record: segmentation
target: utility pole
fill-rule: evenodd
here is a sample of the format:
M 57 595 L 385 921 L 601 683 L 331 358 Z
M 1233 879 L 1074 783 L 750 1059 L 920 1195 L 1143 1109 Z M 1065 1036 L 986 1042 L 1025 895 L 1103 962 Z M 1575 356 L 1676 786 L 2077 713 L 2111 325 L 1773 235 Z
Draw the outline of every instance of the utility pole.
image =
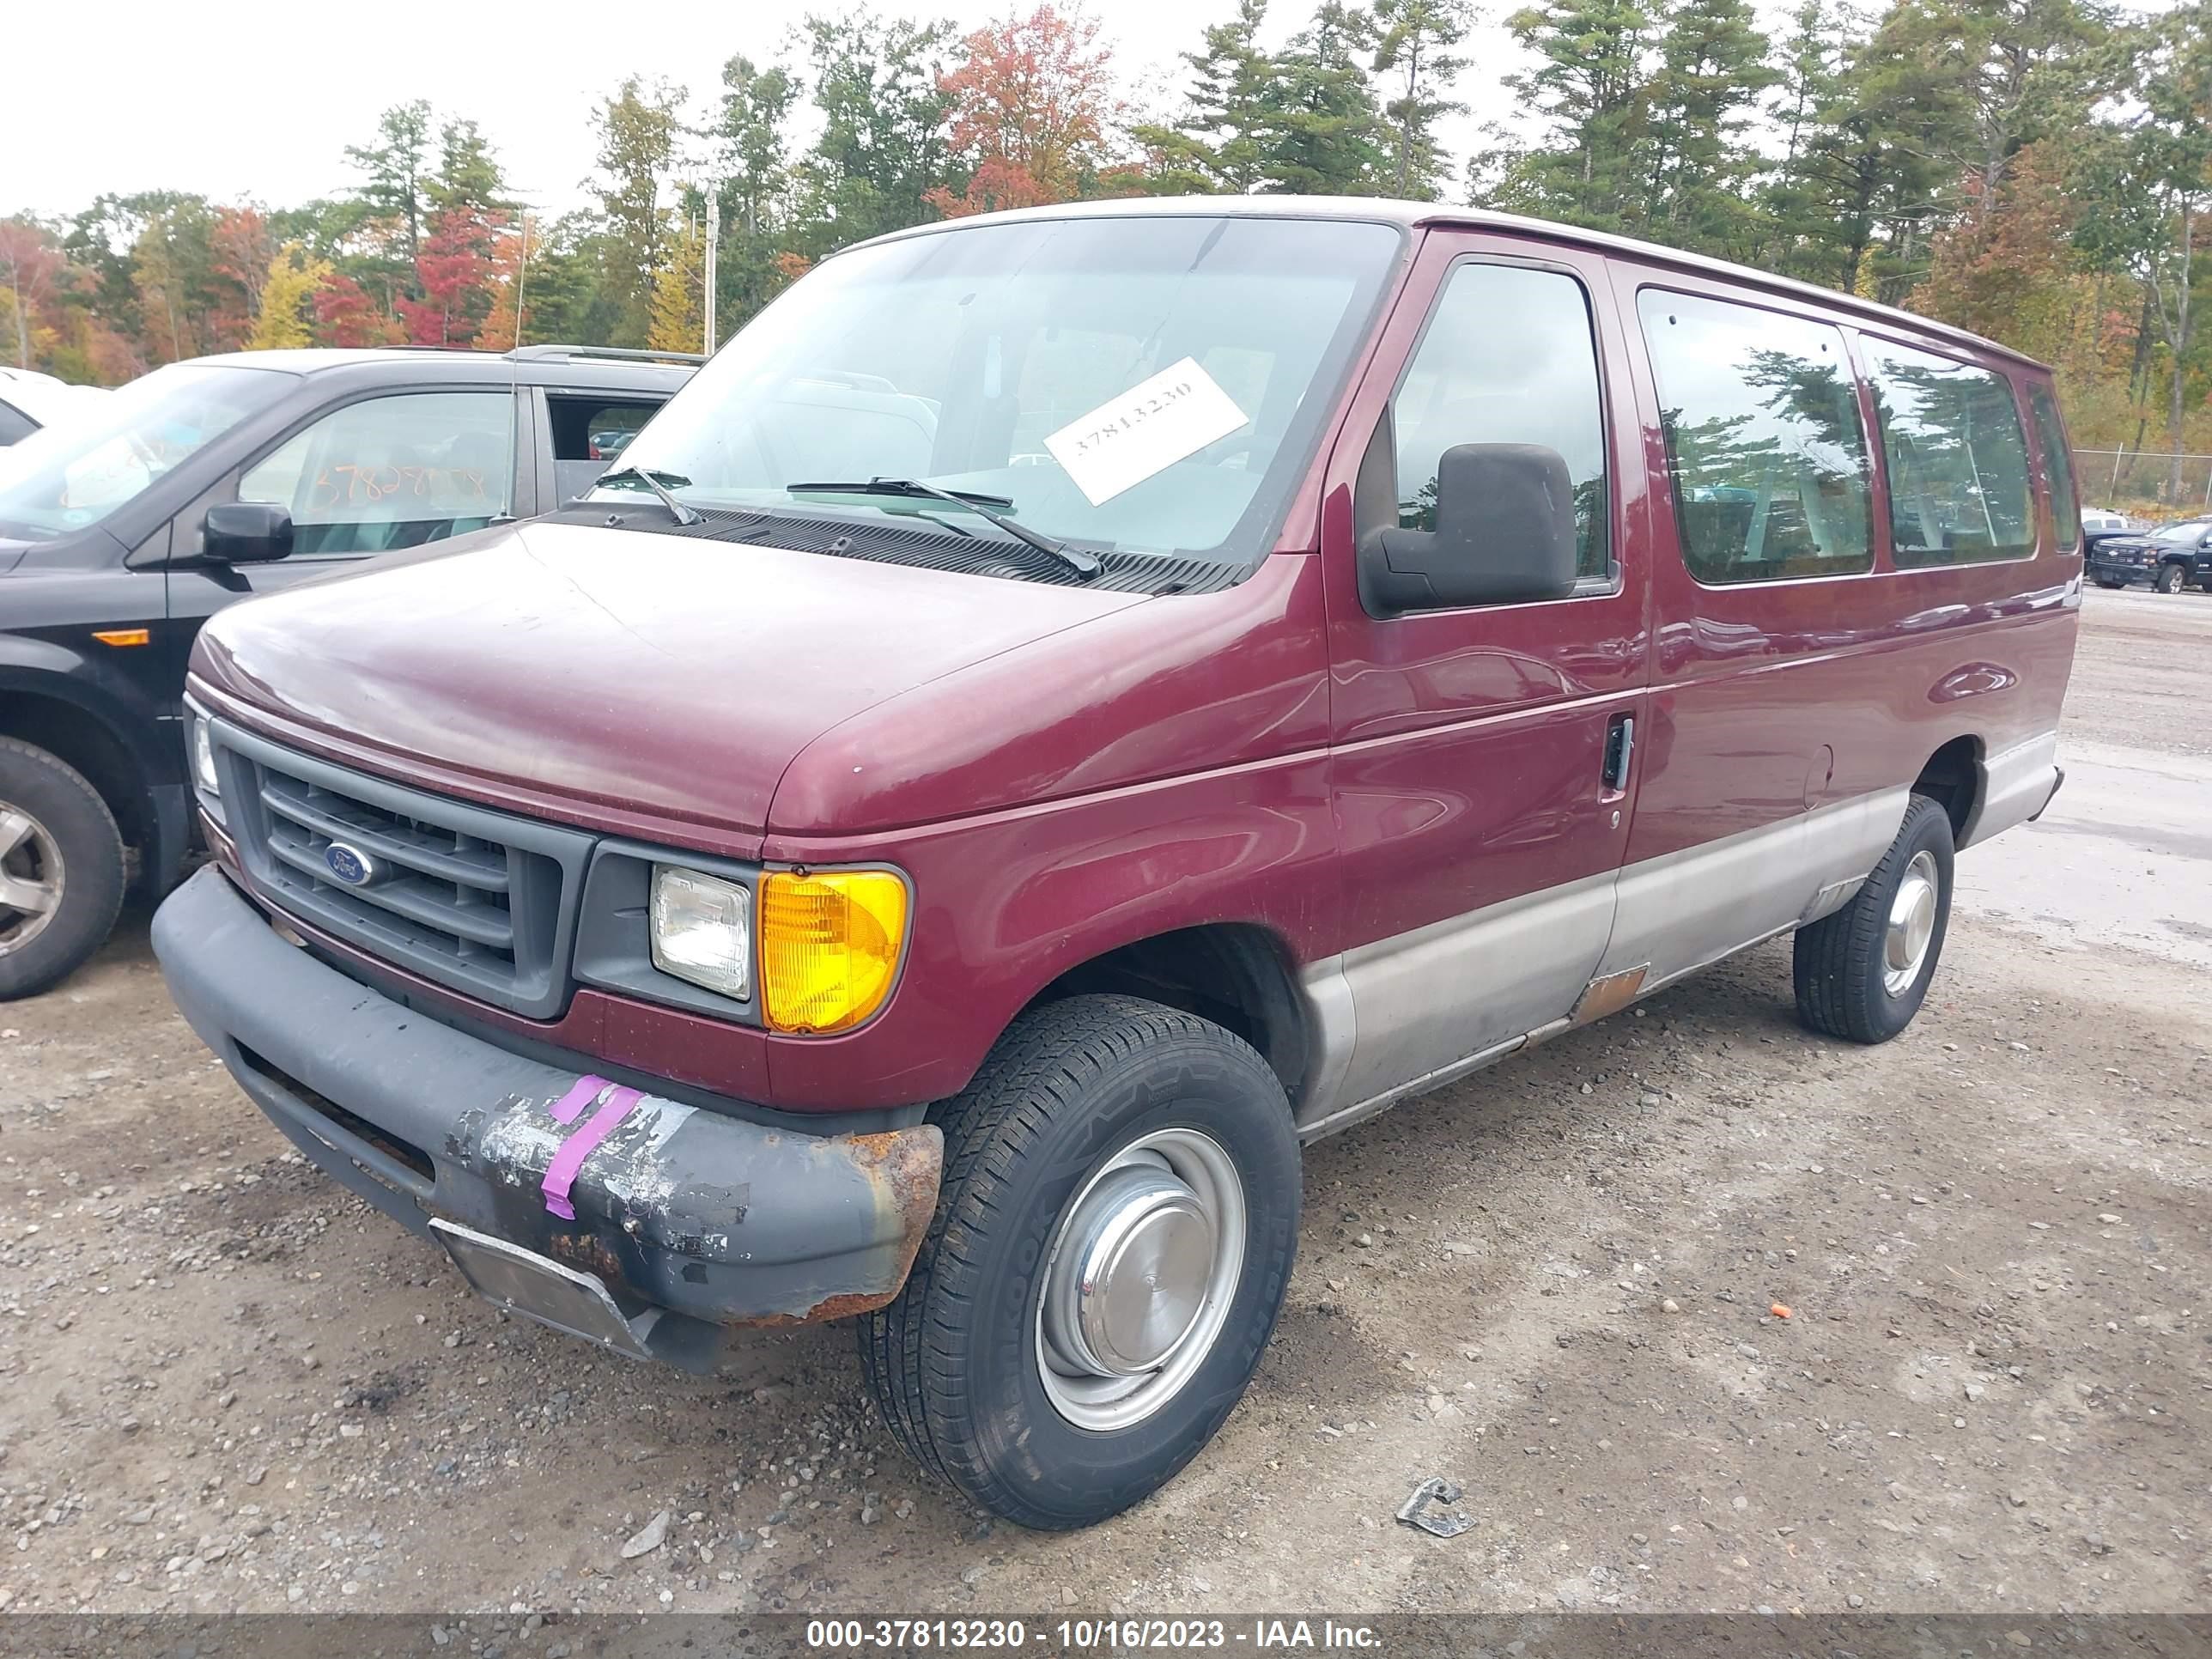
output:
M 710 356 L 715 349 L 717 336 L 716 321 L 717 275 L 720 219 L 718 188 L 711 186 L 708 191 L 704 270 L 703 322 L 703 351 Z

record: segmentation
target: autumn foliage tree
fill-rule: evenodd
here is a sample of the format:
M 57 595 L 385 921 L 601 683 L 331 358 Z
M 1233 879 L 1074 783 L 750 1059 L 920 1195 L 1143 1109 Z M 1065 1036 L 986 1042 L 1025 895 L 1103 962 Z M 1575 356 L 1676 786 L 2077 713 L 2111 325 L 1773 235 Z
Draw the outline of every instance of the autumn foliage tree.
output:
M 328 346 L 356 349 L 398 343 L 398 329 L 393 319 L 386 316 L 360 283 L 349 274 L 334 274 L 313 295 L 317 343 Z
M 537 223 L 527 213 L 520 216 L 512 233 L 497 235 L 493 245 L 488 280 L 490 295 L 490 308 L 477 330 L 476 342 L 480 349 L 509 350 L 520 344 L 529 318 L 527 284 L 528 263 L 533 246 L 543 242 Z
M 474 343 L 479 327 L 491 309 L 495 241 L 503 224 L 503 216 L 471 205 L 443 210 L 434 216 L 416 261 L 417 277 L 424 295 L 422 300 L 403 299 L 397 303 L 412 344 L 466 348 Z
M 1122 112 L 1111 81 L 1109 52 L 1098 41 L 1098 25 L 1090 19 L 1066 16 L 1048 3 L 1025 16 L 985 27 L 967 36 L 965 61 L 940 82 L 952 100 L 951 148 L 970 170 L 963 191 L 942 185 L 927 194 L 928 202 L 948 217 L 1071 200 L 1092 192 L 1109 160 L 1108 133 Z
M 214 324 L 216 335 L 228 342 L 240 341 L 252 331 L 264 309 L 264 292 L 272 264 L 278 258 L 279 247 L 263 213 L 251 206 L 228 206 L 216 208 L 210 234 L 214 272 L 235 292 Z
M 1909 297 L 1912 308 L 1991 337 L 2001 334 L 2022 349 L 2052 357 L 2059 354 L 2077 272 L 2068 245 L 2072 228 L 2060 161 L 2039 143 L 2017 152 L 1994 186 L 1982 170 L 1970 171 L 1961 184 L 1970 210 L 1934 239 L 1928 276 Z
M 259 287 L 259 309 L 246 345 L 250 349 L 300 349 L 313 343 L 312 300 L 319 289 L 333 275 L 328 262 L 308 256 L 297 242 L 286 243 L 272 258 Z
M 51 298 L 63 280 L 67 264 L 49 234 L 25 216 L 0 220 L 0 300 L 6 301 L 12 350 L 19 368 L 31 368 L 35 313 Z

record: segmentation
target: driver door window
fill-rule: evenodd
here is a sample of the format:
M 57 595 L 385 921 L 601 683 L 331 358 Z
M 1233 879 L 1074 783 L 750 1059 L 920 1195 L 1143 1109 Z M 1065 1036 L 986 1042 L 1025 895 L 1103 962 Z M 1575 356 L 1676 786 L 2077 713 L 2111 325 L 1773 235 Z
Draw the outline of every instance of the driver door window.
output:
M 354 556 L 421 545 L 483 527 L 507 513 L 513 475 L 513 398 L 503 390 L 409 393 L 374 398 L 338 409 L 290 438 L 243 474 L 238 499 L 285 507 L 294 520 L 295 556 Z
M 1470 443 L 1516 443 L 1548 446 L 1565 459 L 1574 494 L 1578 575 L 1604 579 L 1612 569 L 1602 398 L 1591 318 L 1582 284 L 1563 271 L 1469 262 L 1454 270 L 1393 400 L 1400 523 L 1407 529 L 1433 529 L 1439 461 L 1445 449 Z

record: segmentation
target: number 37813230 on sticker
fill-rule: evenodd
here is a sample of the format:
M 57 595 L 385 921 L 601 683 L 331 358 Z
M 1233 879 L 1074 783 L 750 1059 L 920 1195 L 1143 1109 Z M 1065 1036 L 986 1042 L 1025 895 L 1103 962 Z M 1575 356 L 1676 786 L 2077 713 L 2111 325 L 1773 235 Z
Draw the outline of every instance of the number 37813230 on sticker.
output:
M 1093 506 L 1100 505 L 1246 424 L 1248 416 L 1193 358 L 1185 357 L 1046 437 L 1045 446 Z

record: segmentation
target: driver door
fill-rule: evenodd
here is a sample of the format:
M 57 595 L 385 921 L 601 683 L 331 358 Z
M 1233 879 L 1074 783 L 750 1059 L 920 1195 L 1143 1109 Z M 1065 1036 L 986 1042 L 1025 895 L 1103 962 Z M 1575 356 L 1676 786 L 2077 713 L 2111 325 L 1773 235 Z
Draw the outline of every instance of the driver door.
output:
M 1359 507 L 1324 513 L 1323 550 L 1331 635 L 1334 781 L 1348 939 L 1340 969 L 1356 1012 L 1355 1051 L 1334 1092 L 1343 1110 L 1420 1079 L 1432 1083 L 1551 1023 L 1614 1006 L 1592 981 L 1607 946 L 1643 757 L 1633 743 L 1647 684 L 1649 573 L 1643 562 L 1641 433 L 1626 376 L 1614 374 L 1620 325 L 1600 256 L 1474 234 L 1431 233 L 1356 400 L 1332 464 L 1330 501 Z M 1436 497 L 1438 457 L 1468 443 L 1540 444 L 1566 459 L 1577 503 L 1577 586 L 1566 599 L 1376 617 L 1364 607 L 1358 577 L 1358 516 L 1376 514 L 1363 479 L 1391 479 L 1382 516 L 1418 528 Z

